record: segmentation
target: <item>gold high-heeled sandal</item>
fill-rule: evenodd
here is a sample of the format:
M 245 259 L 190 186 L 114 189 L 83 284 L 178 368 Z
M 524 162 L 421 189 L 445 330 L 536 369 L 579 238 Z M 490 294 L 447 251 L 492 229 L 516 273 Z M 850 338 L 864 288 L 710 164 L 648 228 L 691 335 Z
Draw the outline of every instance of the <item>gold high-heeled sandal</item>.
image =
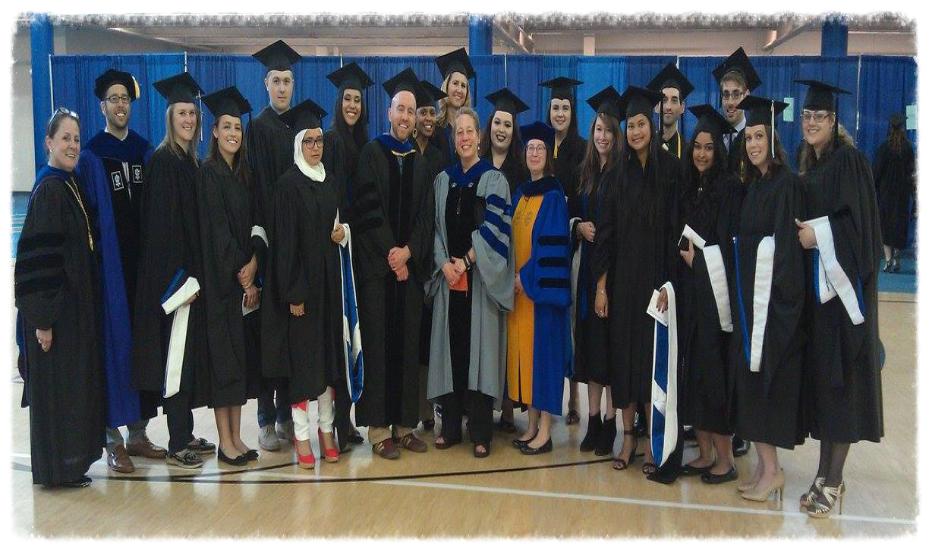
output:
M 801 509 L 806 509 L 810 505 L 812 498 L 819 494 L 825 482 L 825 477 L 817 476 L 807 492 L 800 496 L 800 505 Z
M 757 489 L 757 485 L 754 489 L 741 493 L 742 498 L 753 501 L 764 502 L 768 500 L 772 492 L 776 492 L 775 500 L 783 502 L 783 491 L 785 483 L 785 477 L 782 469 L 779 469 L 772 483 L 764 490 Z
M 807 508 L 807 513 L 810 517 L 817 518 L 825 518 L 829 516 L 837 503 L 839 508 L 839 514 L 842 514 L 845 489 L 845 485 L 843 481 L 837 486 L 833 487 L 824 485 L 818 495 L 811 498 L 810 504 Z

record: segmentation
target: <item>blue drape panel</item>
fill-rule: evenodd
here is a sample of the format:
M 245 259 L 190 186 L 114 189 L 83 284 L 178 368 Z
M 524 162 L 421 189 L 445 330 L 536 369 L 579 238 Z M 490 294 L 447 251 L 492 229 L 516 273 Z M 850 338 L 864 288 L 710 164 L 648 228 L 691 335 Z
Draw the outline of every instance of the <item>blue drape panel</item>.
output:
M 751 58 L 764 83 L 754 93 L 779 99 L 794 97 L 794 122 L 778 121 L 778 129 L 793 166 L 796 149 L 802 137 L 799 115 L 806 87 L 794 84 L 793 79 L 808 78 L 829 80 L 855 93 L 840 100 L 840 120 L 855 137 L 860 149 L 871 157 L 886 134 L 888 116 L 915 102 L 916 66 L 914 58 L 885 56 L 831 57 L 768 56 Z M 696 88 L 687 99 L 688 106 L 705 103 L 720 106 L 719 89 L 710 71 L 725 58 L 721 57 L 627 56 L 572 56 L 492 55 L 471 58 L 479 77 L 472 93 L 472 104 L 485 122 L 492 108 L 483 96 L 506 85 L 530 106 L 530 110 L 520 116 L 519 124 L 547 118 L 549 90 L 538 87 L 539 82 L 561 75 L 584 81 L 578 89 L 577 109 L 580 134 L 586 138 L 593 115 L 585 100 L 610 83 L 621 91 L 629 84 L 644 85 L 667 63 L 675 61 Z M 93 78 L 112 66 L 134 73 L 142 87 L 142 96 L 133 105 L 132 128 L 156 144 L 163 138 L 165 101 L 155 91 L 151 83 L 184 70 L 184 54 L 52 56 L 53 96 L 56 106 L 67 106 L 82 115 L 82 135 L 85 141 L 105 125 L 93 92 Z M 380 84 L 409 65 L 421 77 L 439 85 L 442 81 L 432 57 L 327 57 L 304 57 L 295 68 L 295 103 L 311 97 L 329 112 L 333 112 L 337 91 L 324 76 L 344 63 L 357 62 L 376 82 L 366 93 L 370 135 L 383 132 L 388 128 L 387 113 L 389 99 Z M 235 84 L 252 104 L 255 115 L 269 103 L 263 81 L 265 70 L 257 60 L 245 55 L 196 55 L 188 56 L 188 69 L 207 93 Z M 206 153 L 212 117 L 205 113 L 201 154 Z M 696 122 L 688 112 L 682 125 L 686 136 Z M 322 121 L 325 128 L 330 127 L 331 114 Z M 44 129 L 34 130 L 40 138 Z M 915 131 L 909 133 L 915 144 Z

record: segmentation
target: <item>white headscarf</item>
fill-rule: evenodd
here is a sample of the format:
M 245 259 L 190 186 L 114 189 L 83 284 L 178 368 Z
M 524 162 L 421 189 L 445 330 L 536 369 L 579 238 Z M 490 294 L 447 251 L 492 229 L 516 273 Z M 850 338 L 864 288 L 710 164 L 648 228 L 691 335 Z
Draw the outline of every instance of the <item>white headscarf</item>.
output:
M 307 163 L 302 151 L 302 140 L 309 129 L 304 129 L 296 134 L 294 142 L 294 162 L 300 171 L 309 178 L 314 181 L 321 182 L 325 180 L 326 174 L 324 166 L 321 160 L 316 166 L 311 166 Z

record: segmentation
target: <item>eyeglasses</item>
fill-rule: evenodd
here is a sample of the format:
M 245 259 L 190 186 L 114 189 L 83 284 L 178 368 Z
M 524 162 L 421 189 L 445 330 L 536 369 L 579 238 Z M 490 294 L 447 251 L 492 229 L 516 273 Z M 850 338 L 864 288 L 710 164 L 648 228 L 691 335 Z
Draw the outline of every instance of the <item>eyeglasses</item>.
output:
M 526 147 L 526 151 L 531 154 L 538 153 L 544 153 L 547 149 L 546 145 L 531 145 Z
M 62 115 L 74 118 L 75 120 L 79 120 L 79 117 L 77 113 L 70 110 L 64 107 L 57 108 L 52 117 L 53 118 L 58 115 Z
M 803 110 L 801 114 L 801 118 L 803 122 L 808 122 L 812 121 L 816 123 L 822 123 L 829 116 L 831 112 L 825 111 L 818 111 L 814 112 L 809 110 Z
M 324 148 L 324 137 L 320 137 L 316 139 L 303 139 L 301 144 L 305 147 L 314 148 Z
M 746 94 L 742 91 L 737 90 L 735 91 L 723 91 L 721 95 L 723 100 L 729 100 L 738 101 Z
M 106 101 L 111 104 L 118 104 L 120 103 L 125 104 L 129 104 L 131 100 L 128 95 L 114 95 L 116 94 L 106 97 Z

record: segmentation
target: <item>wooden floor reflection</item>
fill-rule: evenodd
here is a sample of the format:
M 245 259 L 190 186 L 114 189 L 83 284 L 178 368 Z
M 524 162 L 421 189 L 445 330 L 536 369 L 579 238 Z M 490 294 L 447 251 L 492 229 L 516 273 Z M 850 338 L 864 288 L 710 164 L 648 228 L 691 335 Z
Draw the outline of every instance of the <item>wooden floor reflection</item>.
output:
M 260 460 L 242 469 L 223 465 L 211 456 L 201 471 L 184 471 L 157 461 L 134 458 L 138 470 L 129 476 L 109 472 L 102 458 L 91 468 L 92 486 L 81 490 L 48 490 L 31 485 L 27 411 L 19 408 L 22 384 L 11 386 L 13 433 L 13 527 L 18 533 L 46 537 L 301 537 L 773 537 L 889 537 L 914 533 L 917 510 L 916 487 L 915 427 L 911 425 L 916 406 L 915 303 L 911 295 L 881 295 L 881 334 L 888 355 L 883 380 L 886 437 L 881 444 L 862 443 L 852 447 L 845 472 L 848 489 L 842 517 L 816 521 L 799 512 L 798 499 L 814 478 L 819 444 L 809 441 L 792 452 L 779 452 L 787 478 L 784 502 L 756 503 L 740 499 L 733 484 L 708 486 L 696 478 L 682 478 L 670 487 L 646 481 L 641 472 L 641 457 L 627 471 L 613 471 L 608 459 L 580 453 L 577 448 L 584 432 L 584 423 L 568 427 L 558 420 L 553 433 L 554 452 L 533 458 L 521 455 L 508 444 L 512 436 L 497 432 L 489 459 L 473 459 L 469 444 L 417 454 L 405 450 L 396 462 L 374 457 L 367 442 L 334 464 L 319 462 L 313 472 L 297 468 L 291 447 L 276 453 L 261 452 Z M 242 411 L 245 443 L 258 447 L 254 400 Z M 195 410 L 196 435 L 216 439 L 211 411 Z M 150 438 L 160 445 L 167 445 L 167 430 L 162 416 L 149 425 Z M 754 455 L 737 459 L 739 473 L 748 474 Z M 525 415 L 520 415 L 516 425 L 525 427 Z M 420 435 L 431 444 L 432 433 Z M 689 448 L 684 460 L 695 456 Z

